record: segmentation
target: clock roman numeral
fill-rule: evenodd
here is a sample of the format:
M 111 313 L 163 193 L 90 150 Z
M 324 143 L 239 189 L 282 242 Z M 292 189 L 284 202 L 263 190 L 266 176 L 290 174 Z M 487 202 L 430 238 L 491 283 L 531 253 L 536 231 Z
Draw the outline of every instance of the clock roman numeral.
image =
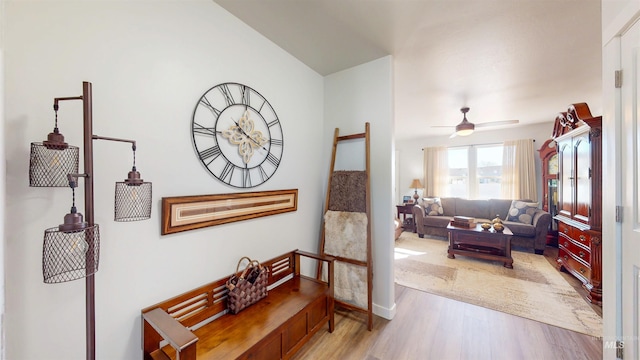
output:
M 215 137 L 216 130 L 215 132 L 215 128 L 205 127 L 199 124 L 194 121 L 193 129 L 193 133 L 195 134 L 208 135 L 214 135 Z
M 258 166 L 260 171 L 259 172 L 261 180 L 261 182 L 267 181 L 265 180 L 268 179 L 269 176 L 268 175 L 262 166 L 261 164 L 260 166 Z
M 280 160 L 274 155 L 270 152 L 267 157 L 266 159 L 275 166 L 278 167 L 279 163 Z
M 279 124 L 279 119 L 276 119 L 272 121 L 267 124 L 269 128 L 270 127 L 271 127 L 275 125 Z
M 263 99 L 262 103 L 257 109 L 257 110 L 259 113 L 263 110 L 262 109 L 266 103 L 267 103 L 265 99 Z
M 220 174 L 219 178 L 228 183 L 230 183 L 234 170 L 236 166 L 234 164 L 229 161 L 228 160 L 225 166 Z
M 219 87 L 222 94 L 223 95 L 228 106 L 235 104 L 235 101 L 228 86 L 228 84 L 224 84 Z
M 271 141 L 271 145 L 274 146 L 283 146 L 283 140 L 279 139 L 273 139 L 272 137 Z
M 241 86 L 242 102 L 243 104 L 248 106 L 249 104 L 250 106 L 250 91 L 248 87 L 243 85 Z
M 200 152 L 199 153 L 200 158 L 204 161 L 207 159 L 211 158 L 212 159 L 207 162 L 207 165 L 214 161 L 221 153 L 221 151 L 218 145 L 211 147 Z
M 244 187 L 250 187 L 252 186 L 250 173 L 248 168 L 245 167 L 242 172 L 243 184 Z
M 220 115 L 221 112 L 212 105 L 206 97 L 207 96 L 204 96 L 200 99 L 199 104 L 204 106 L 210 110 L 216 118 Z

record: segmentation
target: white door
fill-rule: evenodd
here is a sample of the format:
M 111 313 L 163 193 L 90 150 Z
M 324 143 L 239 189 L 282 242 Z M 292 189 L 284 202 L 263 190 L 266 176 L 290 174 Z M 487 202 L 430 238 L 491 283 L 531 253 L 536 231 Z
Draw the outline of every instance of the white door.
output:
M 622 338 L 624 342 L 624 359 L 640 359 L 640 352 L 638 346 L 640 319 L 639 305 L 640 297 L 640 169 L 640 111 L 638 107 L 640 80 L 639 74 L 640 68 L 640 24 L 638 22 L 623 35 L 621 41 L 621 54 L 623 81 L 622 90 L 622 141 L 621 145 L 622 165 L 622 204 L 623 208 L 622 227 L 622 252 L 621 264 L 622 286 Z

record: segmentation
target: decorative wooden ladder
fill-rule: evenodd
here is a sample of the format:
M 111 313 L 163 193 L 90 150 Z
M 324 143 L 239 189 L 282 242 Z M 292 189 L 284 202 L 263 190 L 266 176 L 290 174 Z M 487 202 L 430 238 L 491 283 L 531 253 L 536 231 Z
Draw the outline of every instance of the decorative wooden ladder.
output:
M 351 258 L 343 254 L 330 254 L 325 251 L 326 241 L 326 233 L 324 220 L 321 232 L 319 254 L 333 256 L 336 260 L 336 268 L 342 262 L 347 266 L 366 271 L 367 305 L 363 307 L 340 299 L 336 293 L 335 306 L 367 314 L 367 322 L 368 330 L 372 331 L 373 323 L 372 300 L 373 275 L 372 260 L 371 231 L 370 160 L 370 125 L 367 121 L 365 125 L 365 132 L 349 135 L 339 136 L 339 129 L 335 128 L 331 162 L 323 216 L 329 211 L 357 212 L 366 214 L 366 260 Z M 336 155 L 339 142 L 364 138 L 365 152 L 365 170 L 343 172 L 355 175 L 359 179 L 365 179 L 364 196 L 361 192 L 353 195 L 355 202 L 336 201 L 332 203 L 332 187 L 335 175 L 342 172 L 335 172 Z M 322 267 L 320 263 L 317 274 L 318 278 L 322 278 Z M 344 191 L 339 192 L 344 195 Z M 352 194 L 349 190 L 347 193 Z M 354 183 L 353 179 L 350 183 Z

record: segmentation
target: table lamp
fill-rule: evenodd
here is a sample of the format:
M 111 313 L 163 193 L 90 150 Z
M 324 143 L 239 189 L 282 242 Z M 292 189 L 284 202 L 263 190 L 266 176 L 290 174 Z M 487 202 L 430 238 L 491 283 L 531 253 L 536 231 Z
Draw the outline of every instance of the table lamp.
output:
M 423 186 L 420 181 L 419 179 L 413 179 L 412 184 L 411 182 L 410 188 L 414 188 L 415 190 L 413 197 L 414 199 L 414 203 L 417 203 L 419 196 L 417 192 L 418 187 L 419 188 L 422 188 Z

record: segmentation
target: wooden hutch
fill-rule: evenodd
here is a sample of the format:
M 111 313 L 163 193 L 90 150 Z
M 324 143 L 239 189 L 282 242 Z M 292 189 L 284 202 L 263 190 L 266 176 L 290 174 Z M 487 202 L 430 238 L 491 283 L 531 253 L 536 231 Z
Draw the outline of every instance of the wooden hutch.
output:
M 553 135 L 557 148 L 559 162 L 558 177 L 558 214 L 553 218 L 558 221 L 559 239 L 559 249 L 557 263 L 558 269 L 564 269 L 583 282 L 583 288 L 587 290 L 587 300 L 600 306 L 602 302 L 602 140 L 601 130 L 602 116 L 593 117 L 586 102 L 571 105 L 567 112 L 559 114 L 556 118 Z

